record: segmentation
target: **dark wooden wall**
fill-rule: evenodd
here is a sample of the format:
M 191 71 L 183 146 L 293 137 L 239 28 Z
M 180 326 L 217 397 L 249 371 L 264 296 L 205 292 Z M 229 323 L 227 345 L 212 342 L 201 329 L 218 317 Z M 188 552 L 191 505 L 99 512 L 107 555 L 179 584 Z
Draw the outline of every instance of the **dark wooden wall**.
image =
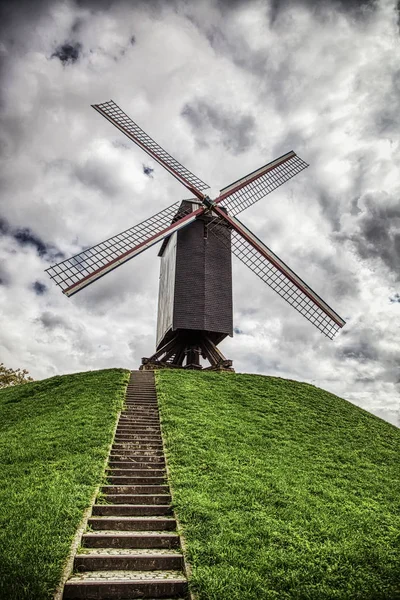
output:
M 177 237 L 175 281 L 172 330 L 189 330 L 206 332 L 216 344 L 225 337 L 233 334 L 232 283 L 232 273 L 230 239 L 230 232 L 224 228 L 224 241 L 206 228 L 206 223 L 210 221 L 210 217 L 205 216 L 198 219 L 192 224 L 179 231 Z M 167 300 L 160 298 L 161 303 Z

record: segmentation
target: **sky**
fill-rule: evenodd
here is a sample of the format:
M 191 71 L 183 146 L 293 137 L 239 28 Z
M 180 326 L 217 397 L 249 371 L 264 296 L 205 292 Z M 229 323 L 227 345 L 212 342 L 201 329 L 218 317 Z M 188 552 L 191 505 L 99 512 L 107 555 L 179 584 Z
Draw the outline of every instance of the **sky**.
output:
M 332 392 L 400 427 L 400 177 L 399 173 L 400 77 L 399 14 L 396 1 L 388 0 L 296 0 L 130 2 L 126 1 L 52 0 L 39 2 L 6 2 L 0 5 L 0 120 L 0 361 L 13 368 L 26 368 L 36 380 L 59 374 L 113 367 L 138 368 L 142 357 L 154 353 L 159 269 L 158 247 L 153 247 L 68 300 L 45 274 L 44 269 L 145 219 L 189 194 L 186 189 L 90 107 L 112 98 L 122 109 L 175 158 L 211 186 L 211 194 L 292 149 L 311 166 L 238 217 L 348 322 L 333 341 L 326 338 L 239 261 L 233 260 L 234 314 L 235 335 L 220 345 L 238 372 L 257 373 L 309 382 Z

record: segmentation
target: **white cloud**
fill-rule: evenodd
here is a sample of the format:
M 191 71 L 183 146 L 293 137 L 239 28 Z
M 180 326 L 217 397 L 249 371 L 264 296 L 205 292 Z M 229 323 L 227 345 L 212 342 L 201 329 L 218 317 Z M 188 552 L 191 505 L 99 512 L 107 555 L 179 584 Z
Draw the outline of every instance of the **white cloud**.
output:
M 359 12 L 325 1 L 316 11 L 310 2 L 271 4 L 259 1 L 232 4 L 205 0 L 198 3 L 112 3 L 109 8 L 97 3 L 49 2 L 33 13 L 15 9 L 13 22 L 4 36 L 1 51 L 5 64 L 2 89 L 2 194 L 0 198 L 0 217 L 8 221 L 10 231 L 1 238 L 1 359 L 11 366 L 28 368 L 35 377 L 109 366 L 137 367 L 141 357 L 154 351 L 158 269 L 154 247 L 69 300 L 42 273 L 48 264 L 32 244 L 19 245 L 13 234 L 20 228 L 28 228 L 47 245 L 52 244 L 68 255 L 130 226 L 187 195 L 181 186 L 102 118 L 89 105 L 113 98 L 133 119 L 188 168 L 217 189 L 292 148 L 310 164 L 310 168 L 241 215 L 243 221 L 349 321 L 344 331 L 333 343 L 324 338 L 242 265 L 234 265 L 235 324 L 242 332 L 221 346 L 237 369 L 312 381 L 399 425 L 398 325 L 400 305 L 389 300 L 399 289 L 399 225 L 396 214 L 399 195 L 399 46 L 395 3 L 383 0 Z M 78 59 L 63 63 L 53 54 L 65 44 L 80 45 Z M 46 283 L 49 291 L 39 296 L 32 287 L 35 281 Z M 154 169 L 152 179 L 143 174 L 143 163 Z

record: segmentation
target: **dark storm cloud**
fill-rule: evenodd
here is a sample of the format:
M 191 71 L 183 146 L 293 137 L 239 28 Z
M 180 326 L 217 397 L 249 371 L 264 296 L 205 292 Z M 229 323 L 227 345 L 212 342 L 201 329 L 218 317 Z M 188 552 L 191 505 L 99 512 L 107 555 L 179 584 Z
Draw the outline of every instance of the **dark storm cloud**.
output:
M 364 197 L 364 205 L 359 214 L 354 220 L 354 231 L 337 234 L 338 239 L 351 241 L 360 258 L 365 260 L 378 259 L 395 274 L 396 278 L 400 280 L 400 201 L 394 202 L 387 193 L 374 195 L 370 194 Z
M 0 265 L 0 285 L 6 286 L 10 284 L 11 280 L 10 274 L 9 273 L 6 269 L 5 265 L 1 264 Z
M 65 65 L 75 63 L 78 59 L 80 55 L 82 49 L 82 45 L 78 42 L 72 43 L 67 42 L 57 47 L 55 51 L 52 55 L 52 58 L 56 57 Z
M 252 144 L 255 131 L 255 119 L 250 115 L 243 115 L 239 116 L 232 112 L 228 112 L 224 109 L 215 105 L 211 105 L 204 100 L 196 100 L 184 106 L 181 114 L 190 124 L 197 137 L 198 144 L 207 144 L 207 133 L 211 134 L 214 130 L 221 136 L 221 140 L 224 146 L 235 154 L 239 154 L 247 150 Z
M 360 339 L 346 345 L 340 348 L 337 352 L 338 356 L 342 359 L 354 359 L 362 363 L 374 361 L 378 360 L 379 354 L 377 348 L 369 341 Z
M 9 231 L 9 228 L 8 224 L 5 220 L 0 217 L 0 234 L 3 235 L 7 235 Z
M 281 13 L 296 7 L 300 4 L 309 8 L 317 17 L 323 15 L 323 11 L 327 7 L 344 12 L 350 13 L 355 16 L 360 18 L 365 17 L 370 15 L 376 6 L 376 0 L 323 0 L 319 2 L 315 2 L 315 0 L 270 0 L 270 24 L 273 25 L 279 17 Z
M 389 298 L 390 303 L 400 303 L 400 295 L 399 293 L 395 293 L 394 295 Z
M 46 285 L 38 281 L 35 281 L 32 285 L 32 287 L 36 294 L 40 296 L 45 294 L 46 293 L 48 289 Z
M 39 256 L 42 257 L 49 253 L 50 248 L 41 239 L 28 228 L 23 228 L 15 231 L 13 234 L 14 239 L 22 246 L 33 246 L 36 250 Z
M 73 175 L 82 183 L 86 186 L 96 189 L 108 196 L 112 197 L 117 193 L 120 188 L 120 184 L 112 168 L 100 162 L 93 160 L 94 161 L 89 161 L 82 165 L 77 165 L 74 169 L 71 164 Z
M 22 247 L 29 246 L 34 248 L 40 257 L 50 261 L 60 260 L 64 258 L 64 254 L 53 245 L 51 244 L 47 244 L 36 234 L 29 228 L 12 228 L 5 219 L 0 218 L 0 235 L 7 235 L 13 238 Z
M 43 325 L 45 329 L 52 330 L 58 327 L 68 329 L 69 327 L 67 323 L 64 319 L 53 313 L 48 311 L 42 313 L 38 319 L 39 322 Z
M 154 169 L 145 165 L 142 165 L 143 169 L 143 173 L 148 176 L 151 177 L 152 177 L 152 173 L 154 172 Z
M 310 252 L 306 250 L 302 256 L 302 264 L 308 264 L 317 265 L 320 269 L 329 279 L 329 286 L 337 299 L 355 297 L 360 293 L 358 279 L 354 274 L 350 272 L 347 265 L 339 263 L 335 258 L 331 257 L 321 256 L 318 252 L 314 251 Z

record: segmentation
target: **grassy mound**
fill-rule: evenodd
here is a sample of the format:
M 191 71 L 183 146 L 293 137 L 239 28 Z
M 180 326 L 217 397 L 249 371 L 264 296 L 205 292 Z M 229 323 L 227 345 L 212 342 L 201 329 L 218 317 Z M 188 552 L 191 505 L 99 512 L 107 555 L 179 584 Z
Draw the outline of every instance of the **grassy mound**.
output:
M 122 406 L 125 388 L 129 374 L 121 368 L 101 371 L 62 376 L 5 389 L 0 391 L 0 598 L 10 600 L 39 600 L 51 598 L 58 583 L 71 543 L 84 511 L 101 479 L 118 411 Z
M 270 377 L 176 371 L 157 372 L 157 384 L 175 508 L 187 542 L 188 559 L 192 566 L 192 586 L 200 600 L 262 600 L 266 599 L 327 600 L 394 600 L 400 598 L 400 430 L 347 402 L 311 385 Z

